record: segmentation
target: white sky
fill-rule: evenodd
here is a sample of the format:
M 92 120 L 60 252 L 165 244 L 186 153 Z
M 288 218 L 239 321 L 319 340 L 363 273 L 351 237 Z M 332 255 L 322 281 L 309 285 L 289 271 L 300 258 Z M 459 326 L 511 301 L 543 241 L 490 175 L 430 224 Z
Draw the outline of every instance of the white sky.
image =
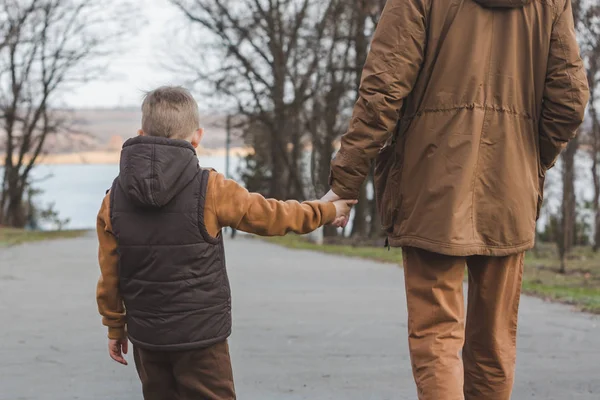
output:
M 143 16 L 141 20 L 131 22 L 131 28 L 135 35 L 122 44 L 122 51 L 112 55 L 106 75 L 100 80 L 88 83 L 64 95 L 63 100 L 66 106 L 78 108 L 108 108 L 128 106 L 140 106 L 142 91 L 146 91 L 163 84 L 173 84 L 178 83 L 172 72 L 167 72 L 160 65 L 160 55 L 165 53 L 165 48 L 168 42 L 166 36 L 173 28 L 173 23 L 180 15 L 177 9 L 165 0 L 136 0 L 140 6 L 140 12 Z

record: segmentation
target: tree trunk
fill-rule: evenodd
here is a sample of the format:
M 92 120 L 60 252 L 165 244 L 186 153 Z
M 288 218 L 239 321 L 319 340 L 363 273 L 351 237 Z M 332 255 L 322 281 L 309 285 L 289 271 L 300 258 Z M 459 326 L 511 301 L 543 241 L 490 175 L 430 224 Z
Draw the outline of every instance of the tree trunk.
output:
M 598 168 L 598 158 L 600 150 L 598 137 L 599 133 L 595 122 L 592 133 L 592 139 L 593 141 L 591 154 L 592 158 L 592 173 L 594 189 L 594 195 L 592 205 L 594 216 L 594 238 L 593 251 L 597 252 L 600 246 L 600 178 Z
M 325 227 L 324 225 L 323 236 L 326 237 L 336 237 L 338 234 L 338 228 L 337 228 L 334 226 L 330 225 L 326 225 Z
M 589 57 L 588 80 L 590 89 L 589 113 L 592 120 L 591 139 L 591 146 L 590 155 L 592 159 L 592 174 L 594 189 L 594 195 L 592 205 L 594 213 L 594 231 L 595 229 L 593 251 L 597 252 L 600 246 L 600 175 L 598 169 L 600 150 L 600 124 L 597 107 L 595 94 L 598 69 L 599 66 L 597 57 L 600 57 L 600 54 L 594 54 L 600 51 L 600 43 L 597 49 L 591 53 L 591 57 Z
M 271 131 L 270 140 L 270 148 L 271 152 L 270 156 L 271 160 L 271 174 L 269 196 L 273 198 L 282 200 L 286 197 L 285 193 L 287 186 L 284 177 L 284 172 L 286 171 L 285 164 L 283 159 L 286 155 L 281 152 L 288 150 L 277 134 Z M 285 123 L 277 123 L 277 127 L 283 127 Z
M 594 126 L 592 133 L 592 148 L 591 152 L 592 162 L 592 174 L 594 189 L 594 194 L 592 203 L 592 207 L 594 214 L 594 238 L 593 251 L 597 252 L 600 245 L 600 206 L 599 202 L 600 198 L 600 177 L 598 173 L 598 151 L 599 153 L 597 133 Z
M 368 233 L 367 218 L 367 213 L 369 209 L 366 187 L 366 181 L 362 186 L 360 192 L 358 202 L 354 209 L 355 211 L 352 228 L 351 235 L 353 237 L 366 237 Z
M 0 222 L 0 224 L 16 228 L 25 228 L 27 221 L 27 217 L 25 208 L 23 191 L 18 189 L 19 188 L 15 188 L 10 190 L 7 199 L 8 199 L 6 207 L 7 212 L 5 216 L 5 220 Z
M 303 164 L 303 160 L 304 150 L 301 141 L 301 134 L 298 128 L 298 121 L 294 121 L 290 127 L 291 132 L 290 139 L 290 148 L 291 146 L 290 156 L 291 162 L 289 172 L 287 198 L 291 198 L 302 201 L 306 199 L 303 190 L 303 185 L 299 188 L 295 180 L 302 176 L 302 171 L 304 171 Z
M 318 166 L 319 164 L 318 180 L 319 188 L 322 192 L 323 196 L 327 192 L 329 185 L 330 164 L 331 156 L 334 151 L 332 139 L 327 138 L 318 150 L 319 154 L 319 159 Z M 338 235 L 338 229 L 332 226 L 325 226 L 324 231 L 324 237 L 333 237 Z
M 25 207 L 23 203 L 24 197 L 24 188 L 27 177 L 21 176 L 16 168 L 9 166 L 4 166 L 5 170 L 5 181 L 2 194 L 2 207 L 4 211 L 2 214 L 2 220 L 0 220 L 0 225 L 3 225 L 18 228 L 23 228 L 26 223 Z
M 566 274 L 566 253 L 565 255 L 564 253 L 560 255 L 560 266 L 559 273 L 564 274 Z
M 535 240 L 534 247 L 532 250 L 532 252 L 537 259 L 539 256 L 539 232 L 536 225 L 535 236 Z
M 566 273 L 566 260 L 569 253 L 572 248 L 574 240 L 574 234 L 576 219 L 576 204 L 575 189 L 574 185 L 575 181 L 575 157 L 578 147 L 578 139 L 577 137 L 568 144 L 566 151 L 562 154 L 563 166 L 562 176 L 563 184 L 563 194 L 561 210 L 561 225 L 560 234 L 558 238 L 558 247 L 561 264 L 560 273 Z
M 280 43 L 274 37 L 270 37 L 269 47 L 273 57 L 273 61 L 271 66 L 273 75 L 273 85 L 271 92 L 273 103 L 274 123 L 270 132 L 271 148 L 271 175 L 270 196 L 274 198 L 282 200 L 287 198 L 287 191 L 289 180 L 285 178 L 286 172 L 291 173 L 287 166 L 284 158 L 287 158 L 288 147 L 287 144 L 287 121 L 285 96 L 286 72 L 286 66 L 282 49 Z
M 366 8 L 365 0 L 356 0 L 354 12 L 357 25 L 355 36 L 355 50 L 356 54 L 355 77 L 355 87 L 358 98 L 358 92 L 361 82 L 363 66 L 368 54 L 368 41 L 365 33 L 366 21 L 368 16 Z M 361 188 L 357 206 L 356 205 L 351 235 L 352 237 L 361 236 L 367 236 L 368 231 L 367 222 L 367 213 L 369 209 L 365 182 Z

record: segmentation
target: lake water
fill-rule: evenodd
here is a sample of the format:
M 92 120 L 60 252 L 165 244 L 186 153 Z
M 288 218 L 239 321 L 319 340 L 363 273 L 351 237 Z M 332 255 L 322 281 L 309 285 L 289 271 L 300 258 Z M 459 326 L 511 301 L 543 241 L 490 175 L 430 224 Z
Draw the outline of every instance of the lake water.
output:
M 110 188 L 119 171 L 118 165 L 41 165 L 36 167 L 33 174 L 35 187 L 41 189 L 42 193 L 36 198 L 36 203 L 41 206 L 53 204 L 61 219 L 69 219 L 68 229 L 91 229 L 95 227 L 97 214 L 106 191 Z M 225 171 L 225 157 L 200 157 L 200 164 L 206 168 L 213 168 L 222 173 Z M 235 177 L 240 161 L 237 157 L 232 157 L 230 170 Z M 44 228 L 52 229 L 54 227 L 44 224 Z

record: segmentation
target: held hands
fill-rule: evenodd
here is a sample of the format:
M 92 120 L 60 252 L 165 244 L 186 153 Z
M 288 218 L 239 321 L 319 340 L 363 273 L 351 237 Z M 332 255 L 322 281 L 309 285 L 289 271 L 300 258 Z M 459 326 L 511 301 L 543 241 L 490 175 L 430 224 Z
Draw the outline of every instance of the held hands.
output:
M 329 202 L 333 202 L 336 208 L 336 218 L 332 225 L 338 227 L 345 227 L 349 221 L 349 217 L 352 207 L 358 203 L 358 200 L 343 200 L 331 190 L 320 200 Z
M 337 227 L 345 227 L 348 223 L 350 212 L 353 206 L 359 202 L 356 200 L 339 200 L 333 202 L 336 208 L 336 218 L 332 224 Z
M 108 345 L 108 349 L 110 357 L 115 361 L 123 365 L 128 365 L 128 364 L 123 355 L 128 353 L 128 342 L 127 338 L 123 338 L 118 340 L 110 339 Z

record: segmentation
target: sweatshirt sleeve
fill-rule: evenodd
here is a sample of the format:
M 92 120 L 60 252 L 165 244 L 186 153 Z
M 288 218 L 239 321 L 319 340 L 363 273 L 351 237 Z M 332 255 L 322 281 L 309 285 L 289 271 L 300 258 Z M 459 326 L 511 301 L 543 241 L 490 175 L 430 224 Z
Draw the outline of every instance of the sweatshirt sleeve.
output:
M 234 181 L 226 179 L 222 174 L 211 172 L 207 192 L 208 200 L 205 211 L 205 223 L 209 233 L 214 236 L 224 227 L 231 227 L 243 231 L 263 236 L 281 236 L 291 232 L 302 234 L 309 233 L 323 225 L 333 222 L 336 216 L 335 206 L 331 203 L 319 201 L 312 201 L 301 203 L 292 200 L 288 201 L 280 201 L 273 199 L 267 199 L 256 193 L 251 193 Z
M 125 326 L 125 309 L 122 298 L 119 292 L 118 265 L 117 242 L 115 236 L 111 233 L 110 216 L 110 195 L 107 195 L 104 199 L 97 218 L 97 233 L 99 245 L 99 250 L 98 257 L 101 274 L 97 286 L 97 302 L 99 313 L 101 314 L 103 323 L 108 329 L 108 337 L 111 339 L 120 339 L 126 337 Z
M 342 138 L 340 150 L 332 162 L 330 182 L 332 189 L 340 197 L 350 199 L 357 198 L 362 184 L 370 170 L 371 163 L 394 131 L 398 122 L 402 117 L 401 112 L 405 99 L 412 91 L 423 64 L 427 40 L 427 18 L 430 5 L 428 0 L 388 0 L 374 35 L 370 51 L 363 70 L 358 99 L 354 108 L 349 129 Z
M 561 152 L 574 137 L 578 128 L 583 121 L 585 111 L 589 97 L 589 92 L 586 74 L 580 52 L 575 31 L 571 0 L 566 0 L 564 8 L 557 18 L 552 30 L 547 72 L 540 124 L 540 135 L 539 142 L 541 167 L 545 171 L 553 166 Z

